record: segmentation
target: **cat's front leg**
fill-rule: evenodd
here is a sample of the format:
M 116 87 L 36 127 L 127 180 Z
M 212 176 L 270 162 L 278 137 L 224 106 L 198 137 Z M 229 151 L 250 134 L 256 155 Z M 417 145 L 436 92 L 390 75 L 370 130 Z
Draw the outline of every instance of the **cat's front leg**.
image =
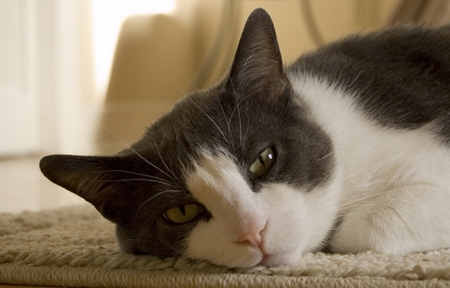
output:
M 341 222 L 330 241 L 330 247 L 333 252 L 358 252 L 370 250 L 378 253 L 401 254 L 431 250 L 450 247 L 450 190 L 444 188 L 425 184 L 410 184 L 401 186 L 397 184 L 373 194 L 373 196 L 361 196 L 362 201 L 353 201 L 347 204 L 348 212 L 344 214 Z

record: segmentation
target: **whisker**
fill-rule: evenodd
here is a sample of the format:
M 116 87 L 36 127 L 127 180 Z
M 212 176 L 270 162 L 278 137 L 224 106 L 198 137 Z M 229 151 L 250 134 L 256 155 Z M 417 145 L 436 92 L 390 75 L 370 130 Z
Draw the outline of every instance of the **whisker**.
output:
M 374 189 L 367 191 L 368 194 L 348 202 L 342 203 L 342 198 L 340 204 L 336 206 L 334 203 L 326 203 L 325 205 L 321 205 L 321 210 L 326 210 L 328 214 L 332 214 L 340 211 L 346 209 L 348 209 L 357 205 L 361 205 L 360 202 L 372 198 L 389 193 L 398 189 L 401 189 L 401 187 L 397 188 L 380 191 L 382 192 L 373 193 Z M 359 185 L 354 185 L 338 191 L 342 194 L 346 194 L 348 191 L 357 190 L 361 187 L 366 188 L 367 184 L 370 184 L 370 186 L 395 184 L 398 181 L 382 181 L 373 181 L 369 183 L 362 183 Z M 320 193 L 315 194 L 314 197 L 305 199 L 304 204 L 306 206 L 315 201 L 324 194 L 330 192 L 324 188 Z M 317 211 L 313 211 L 303 216 L 299 221 L 303 220 L 309 217 Z M 360 171 L 345 178 L 347 179 L 364 171 Z M 363 205 L 372 205 L 372 203 L 366 203 Z
M 181 188 L 162 178 L 154 176 L 136 172 L 124 170 L 101 170 L 103 171 L 99 171 L 99 173 L 110 172 L 117 172 L 124 173 L 132 175 L 140 176 L 145 177 L 151 180 L 155 180 L 154 182 L 174 187 Z
M 246 127 L 247 125 L 246 131 L 244 135 L 244 137 L 242 141 L 242 146 L 241 151 L 243 152 L 245 145 L 246 141 L 247 143 L 247 138 L 250 126 L 249 118 L 247 116 L 247 123 Z
M 188 99 L 203 113 L 215 126 L 222 135 L 224 139 L 227 143 L 231 143 L 229 141 L 223 132 L 220 127 L 205 111 L 196 103 L 190 98 L 192 97 L 187 97 L 187 99 Z
M 141 176 L 149 178 L 153 178 L 162 180 L 166 181 L 162 178 L 161 178 L 154 176 L 146 174 L 134 172 L 132 171 L 116 169 L 113 169 L 109 170 L 105 170 L 99 171 L 99 173 L 110 172 L 117 172 L 124 173 L 128 174 Z M 168 181 L 167 183 L 169 183 Z
M 246 117 L 247 121 L 247 127 L 243 138 L 242 135 L 242 121 L 241 112 L 240 108 L 241 104 L 249 98 L 253 96 L 257 92 L 250 93 L 238 102 L 237 96 L 237 92 L 235 90 L 233 83 L 231 82 L 233 88 L 236 101 L 236 107 L 235 107 L 230 115 L 230 121 L 228 124 L 229 128 L 228 126 L 229 133 L 231 133 L 231 130 L 230 125 L 231 119 L 236 111 L 238 112 L 239 122 L 239 133 L 241 149 L 241 154 L 245 148 L 245 145 L 249 130 L 250 126 L 249 117 Z
M 159 156 L 160 159 L 163 164 L 167 170 L 172 176 L 171 179 L 177 184 L 178 188 L 181 188 L 180 184 L 178 182 L 178 178 L 175 174 L 173 170 L 169 168 L 166 162 L 163 158 L 161 154 L 157 144 L 156 143 L 154 138 L 152 139 Z M 181 161 L 180 162 L 181 164 Z
M 164 166 L 167 170 L 170 174 L 171 173 L 174 178 L 176 178 L 176 176 L 172 170 L 170 169 L 169 168 L 166 163 L 162 156 L 154 138 L 152 138 L 154 144 L 157 151 L 159 157 Z
M 239 140 L 241 143 L 241 147 L 243 147 L 242 138 L 242 130 L 241 115 L 239 107 L 240 102 L 238 100 L 238 95 L 234 86 L 233 81 L 230 81 L 233 91 L 234 98 L 236 103 L 236 105 L 231 114 L 230 115 L 230 123 L 236 111 L 238 112 L 239 130 Z
M 227 116 L 223 108 L 223 105 L 220 105 L 220 108 L 222 112 L 223 117 L 226 122 L 228 130 L 228 133 L 232 139 L 231 126 L 231 119 L 227 119 Z
M 172 178 L 171 176 L 166 173 L 161 169 L 152 163 L 144 157 L 134 149 L 133 149 L 131 145 L 128 144 L 116 134 L 109 129 L 103 125 L 101 126 L 117 138 L 123 143 L 134 153 L 145 162 L 162 173 L 170 178 Z
M 185 192 L 182 190 L 167 190 L 160 192 L 154 195 L 142 203 L 138 208 L 136 212 L 135 220 L 137 219 L 140 209 L 145 205 L 155 198 L 161 195 L 168 193 L 178 193 Z
M 139 181 L 155 183 L 171 186 L 176 188 L 180 188 L 177 186 L 164 181 L 160 181 L 151 179 L 141 178 L 130 178 L 128 179 L 123 179 L 105 180 L 101 181 L 104 182 L 126 182 Z

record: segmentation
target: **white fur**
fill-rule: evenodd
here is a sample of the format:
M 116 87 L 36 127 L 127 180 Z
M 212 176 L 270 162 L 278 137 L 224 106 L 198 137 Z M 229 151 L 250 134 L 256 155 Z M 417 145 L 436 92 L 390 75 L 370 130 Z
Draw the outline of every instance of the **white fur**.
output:
M 213 214 L 208 222 L 201 222 L 194 228 L 187 241 L 187 256 L 198 259 L 205 259 L 217 264 L 235 267 L 245 267 L 259 264 L 270 265 L 290 264 L 300 261 L 303 253 L 317 249 L 325 239 L 339 216 L 343 221 L 329 243 L 335 252 L 356 252 L 366 250 L 389 253 L 405 253 L 450 247 L 450 151 L 436 139 L 431 132 L 432 124 L 412 131 L 383 128 L 372 121 L 357 107 L 350 97 L 339 90 L 311 77 L 290 75 L 291 82 L 313 120 L 318 123 L 332 139 L 337 165 L 331 180 L 324 185 L 306 193 L 283 184 L 267 184 L 257 193 L 252 191 L 230 156 L 224 152 L 214 156 L 205 150 L 195 168 L 187 177 L 188 190 Z M 262 246 L 253 245 L 243 237 L 250 234 L 262 238 Z
M 343 222 L 331 241 L 332 249 L 339 252 L 355 252 L 367 250 L 388 253 L 406 253 L 450 247 L 450 151 L 432 133 L 432 124 L 413 130 L 386 129 L 373 122 L 357 108 L 351 97 L 319 80 L 309 77 L 303 76 L 291 79 L 294 89 L 300 96 L 314 120 L 320 124 L 333 141 L 337 162 L 342 170 L 342 201 L 339 208 L 339 215 L 343 217 Z
M 218 156 L 214 156 L 204 150 L 201 161 L 196 165 L 194 172 L 187 176 L 187 185 L 190 192 L 212 213 L 212 218 L 207 222 L 200 222 L 193 230 L 188 239 L 187 256 L 197 259 L 206 259 L 217 264 L 235 267 L 247 267 L 259 264 L 270 265 L 290 264 L 298 261 L 304 251 L 316 248 L 322 241 L 332 226 L 337 211 L 330 213 L 322 213 L 323 209 L 327 209 L 330 204 L 338 205 L 339 190 L 335 182 L 331 181 L 327 189 L 320 188 L 313 192 L 305 193 L 283 184 L 272 184 L 266 185 L 257 193 L 253 192 L 230 157 L 224 153 Z M 258 232 L 263 239 L 261 247 L 255 247 L 246 242 L 238 241 L 245 235 L 253 230 Z

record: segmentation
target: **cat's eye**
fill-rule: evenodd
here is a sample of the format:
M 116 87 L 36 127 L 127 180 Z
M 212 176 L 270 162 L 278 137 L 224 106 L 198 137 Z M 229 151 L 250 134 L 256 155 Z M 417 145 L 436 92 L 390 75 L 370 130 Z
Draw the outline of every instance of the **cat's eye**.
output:
M 261 176 L 267 172 L 272 166 L 274 162 L 275 158 L 275 155 L 273 150 L 272 147 L 269 147 L 263 151 L 251 165 L 249 169 L 250 173 L 255 177 L 257 177 Z
M 202 207 L 200 204 L 192 203 L 175 207 L 168 210 L 164 213 L 164 217 L 169 221 L 173 223 L 180 224 L 182 224 L 188 222 L 192 220 L 200 214 L 202 213 Z

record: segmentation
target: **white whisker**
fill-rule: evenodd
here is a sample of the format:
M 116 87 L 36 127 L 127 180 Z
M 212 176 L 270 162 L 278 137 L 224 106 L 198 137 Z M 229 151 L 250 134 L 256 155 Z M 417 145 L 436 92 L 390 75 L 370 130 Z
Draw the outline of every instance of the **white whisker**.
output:
M 174 187 L 176 188 L 180 188 L 178 186 L 167 183 L 169 182 L 155 180 L 151 179 L 143 178 L 131 178 L 127 179 L 123 179 L 105 180 L 101 182 L 124 182 L 139 181 L 155 183 L 161 184 Z
M 218 124 L 196 103 L 190 98 L 192 97 L 187 97 L 201 112 L 212 122 L 221 134 L 226 142 L 229 143 L 230 143 L 229 141 Z
M 125 173 L 127 174 L 140 176 L 145 177 L 149 179 L 156 180 L 160 182 L 158 183 L 162 183 L 169 186 L 176 186 L 172 183 L 162 178 L 145 174 L 139 173 L 134 172 L 125 170 L 104 170 L 99 172 L 99 173 L 114 172 Z
M 162 173 L 172 179 L 172 177 L 166 173 L 161 169 L 152 163 L 144 157 L 134 149 L 133 149 L 131 145 L 128 144 L 116 134 L 109 129 L 103 125 L 101 126 L 113 135 L 123 143 L 134 153 L 140 158 L 148 164 Z
M 234 86 L 233 81 L 230 81 L 231 85 L 233 89 L 233 93 L 236 104 L 236 105 L 229 117 L 231 122 L 235 112 L 237 111 L 238 116 L 239 128 L 239 142 L 241 142 L 241 147 L 243 147 L 242 138 L 242 128 L 241 117 L 241 113 L 239 107 L 240 102 L 238 100 L 238 95 L 236 91 Z M 229 130 L 230 132 L 230 129 Z
M 155 198 L 161 195 L 168 193 L 180 193 L 185 191 L 179 190 L 166 190 L 161 192 L 160 192 L 154 195 L 145 201 L 140 205 L 136 211 L 136 213 L 135 220 L 138 216 L 139 212 L 141 208 Z

